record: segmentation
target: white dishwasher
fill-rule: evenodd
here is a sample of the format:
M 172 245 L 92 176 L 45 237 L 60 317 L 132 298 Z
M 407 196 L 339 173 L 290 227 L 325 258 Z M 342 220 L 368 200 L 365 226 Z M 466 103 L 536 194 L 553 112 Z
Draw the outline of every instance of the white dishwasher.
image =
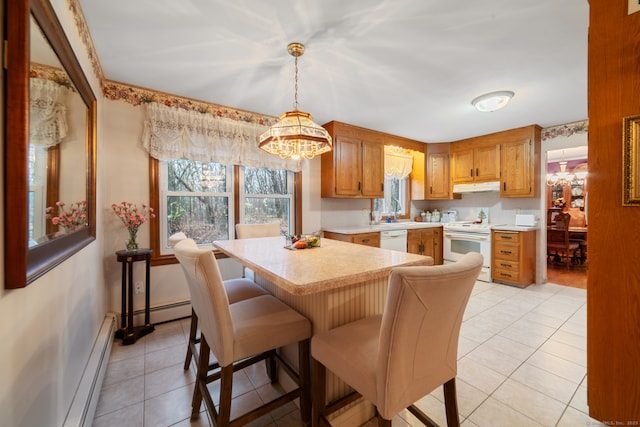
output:
M 401 230 L 396 230 L 380 231 L 380 247 L 384 249 L 388 249 L 395 250 L 403 252 L 407 252 L 407 232 L 406 228 Z

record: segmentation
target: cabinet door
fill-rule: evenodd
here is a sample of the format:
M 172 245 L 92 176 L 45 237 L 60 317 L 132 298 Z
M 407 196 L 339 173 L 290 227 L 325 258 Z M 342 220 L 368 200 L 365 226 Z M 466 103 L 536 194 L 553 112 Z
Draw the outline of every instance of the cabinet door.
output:
M 421 254 L 422 247 L 421 242 L 422 244 L 421 237 L 421 230 L 408 230 L 407 235 L 407 252 L 415 254 Z
M 335 194 L 341 196 L 360 196 L 361 188 L 362 165 L 361 160 L 361 141 L 356 138 L 344 136 L 338 136 L 334 145 L 335 155 L 335 165 L 334 169 L 335 177 Z
M 426 199 L 450 199 L 450 189 L 451 191 L 449 172 L 449 157 L 448 153 L 436 153 L 432 154 L 429 154 L 427 160 L 427 195 Z
M 474 151 L 474 168 L 473 173 L 474 177 L 474 181 L 479 182 L 500 180 L 500 145 L 493 145 L 489 146 L 476 148 Z
M 473 150 L 468 150 L 464 151 L 452 152 L 451 171 L 452 179 L 453 183 L 468 183 L 473 182 L 474 176 L 474 157 Z
M 439 265 L 443 263 L 442 244 L 442 228 L 431 228 L 433 229 L 423 230 L 422 234 L 423 248 L 423 252 L 420 254 L 432 257 L 435 265 Z
M 502 144 L 501 154 L 502 174 L 502 178 L 501 197 L 534 197 L 535 185 L 533 181 L 534 174 L 532 170 L 533 162 L 531 157 L 532 147 L 531 139 L 527 139 L 529 138 Z
M 380 143 L 366 140 L 362 142 L 362 174 L 361 195 L 365 197 L 378 198 L 384 198 L 384 145 Z

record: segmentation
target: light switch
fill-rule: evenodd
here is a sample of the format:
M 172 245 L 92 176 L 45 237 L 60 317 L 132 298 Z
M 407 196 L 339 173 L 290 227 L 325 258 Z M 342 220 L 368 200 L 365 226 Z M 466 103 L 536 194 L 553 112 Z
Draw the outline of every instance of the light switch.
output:
M 628 0 L 628 14 L 631 14 L 640 11 L 640 0 Z

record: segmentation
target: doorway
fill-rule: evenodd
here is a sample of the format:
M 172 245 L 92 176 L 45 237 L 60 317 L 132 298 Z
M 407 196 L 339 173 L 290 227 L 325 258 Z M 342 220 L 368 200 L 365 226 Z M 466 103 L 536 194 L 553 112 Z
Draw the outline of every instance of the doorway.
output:
M 569 224 L 569 237 L 573 248 L 571 252 L 558 255 L 547 256 L 547 281 L 563 285 L 586 289 L 586 281 L 588 262 L 587 232 L 588 226 L 588 180 L 587 145 L 547 151 L 545 212 L 547 227 L 556 227 L 554 217 L 560 213 L 568 214 L 570 219 Z

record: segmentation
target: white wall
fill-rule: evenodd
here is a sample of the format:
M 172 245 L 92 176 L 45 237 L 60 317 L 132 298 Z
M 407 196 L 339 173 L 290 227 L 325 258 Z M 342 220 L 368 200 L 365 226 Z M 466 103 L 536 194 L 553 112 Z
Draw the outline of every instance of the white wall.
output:
M 101 241 L 103 233 L 99 224 L 97 240 L 25 288 L 14 290 L 4 290 L 4 282 L 0 288 L 0 419 L 0 424 L 8 426 L 46 426 L 59 425 L 63 423 L 106 311 L 106 296 L 104 284 Z M 54 0 L 54 5 L 67 35 L 95 92 L 99 96 L 98 86 L 64 0 Z M 104 181 L 104 170 L 100 157 L 104 147 L 98 134 L 98 181 Z M 4 246 L 0 245 L 0 261 L 2 265 L 2 274 L 8 266 L 4 265 Z M 97 198 L 100 205 L 102 194 L 98 187 Z M 98 212 L 98 225 L 102 219 L 102 213 Z M 100 132 L 100 118 L 97 126 Z

